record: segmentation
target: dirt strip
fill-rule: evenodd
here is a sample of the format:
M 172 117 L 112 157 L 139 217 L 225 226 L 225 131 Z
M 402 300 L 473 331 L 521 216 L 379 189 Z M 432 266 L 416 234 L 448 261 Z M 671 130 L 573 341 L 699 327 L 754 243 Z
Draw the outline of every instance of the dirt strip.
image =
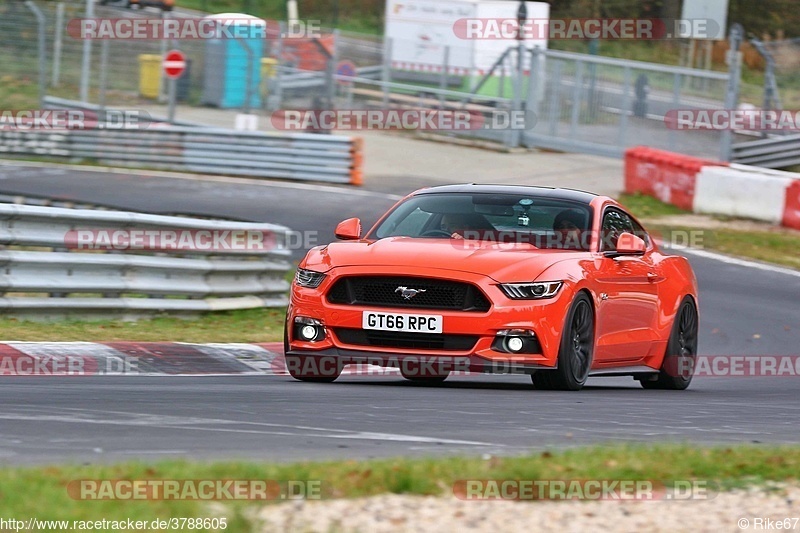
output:
M 290 531 L 294 533 L 318 531 L 390 533 L 395 532 L 459 531 L 485 532 L 558 531 L 581 533 L 587 531 L 642 532 L 730 532 L 776 530 L 800 531 L 800 500 L 800 487 L 789 487 L 775 490 L 757 488 L 721 493 L 707 500 L 676 501 L 547 501 L 541 502 L 485 501 L 465 501 L 454 498 L 388 495 L 365 498 L 322 501 L 296 501 L 265 507 L 259 513 L 261 532 Z

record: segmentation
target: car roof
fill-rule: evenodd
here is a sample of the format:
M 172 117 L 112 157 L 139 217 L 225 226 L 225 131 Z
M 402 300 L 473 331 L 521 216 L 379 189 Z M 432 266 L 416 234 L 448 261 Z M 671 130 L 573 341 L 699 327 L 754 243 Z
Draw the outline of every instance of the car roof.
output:
M 574 189 L 523 185 L 477 184 L 456 184 L 431 187 L 412 192 L 412 196 L 432 194 L 453 193 L 478 193 L 497 194 L 504 193 L 508 194 L 531 195 L 542 197 L 569 200 L 589 204 L 600 195 Z

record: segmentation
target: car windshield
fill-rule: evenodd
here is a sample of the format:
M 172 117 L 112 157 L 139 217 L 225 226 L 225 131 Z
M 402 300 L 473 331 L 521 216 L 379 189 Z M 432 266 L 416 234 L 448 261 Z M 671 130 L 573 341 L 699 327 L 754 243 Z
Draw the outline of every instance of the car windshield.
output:
M 588 239 L 591 211 L 587 204 L 569 200 L 540 197 L 533 195 L 502 193 L 442 193 L 416 195 L 397 206 L 368 237 L 377 239 L 401 236 L 418 238 L 462 239 L 486 241 L 528 243 L 539 248 L 588 250 Z

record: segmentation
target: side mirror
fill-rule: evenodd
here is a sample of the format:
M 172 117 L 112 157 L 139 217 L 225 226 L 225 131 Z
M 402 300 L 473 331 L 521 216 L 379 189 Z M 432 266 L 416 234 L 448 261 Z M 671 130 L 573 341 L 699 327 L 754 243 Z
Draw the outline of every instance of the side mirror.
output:
M 335 230 L 335 237 L 342 240 L 357 240 L 360 238 L 361 230 L 361 223 L 359 218 L 351 218 L 343 221 L 338 224 Z
M 646 244 L 643 239 L 631 233 L 623 232 L 617 240 L 616 251 L 608 253 L 612 256 L 629 255 L 643 255 L 646 250 Z

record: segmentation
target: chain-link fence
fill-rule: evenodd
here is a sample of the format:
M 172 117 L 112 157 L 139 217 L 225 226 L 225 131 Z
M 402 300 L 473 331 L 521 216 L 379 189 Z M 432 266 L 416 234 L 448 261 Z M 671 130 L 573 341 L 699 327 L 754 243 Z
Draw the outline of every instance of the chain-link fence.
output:
M 221 42 L 213 39 L 164 40 L 154 39 L 118 39 L 82 40 L 75 35 L 74 20 L 87 16 L 84 0 L 65 0 L 61 2 L 37 2 L 46 16 L 47 94 L 112 107 L 145 107 L 165 102 L 167 89 L 160 63 L 167 49 L 178 48 L 188 57 L 188 71 L 178 82 L 177 98 L 186 105 L 255 110 L 265 115 L 274 110 L 329 107 L 356 109 L 410 109 L 467 110 L 491 120 L 496 114 L 517 110 L 535 115 L 536 125 L 524 131 L 485 128 L 465 134 L 502 143 L 569 151 L 580 151 L 617 156 L 627 147 L 642 144 L 695 155 L 719 157 L 726 131 L 682 131 L 669 128 L 664 120 L 670 109 L 723 109 L 729 101 L 727 73 L 548 50 L 525 50 L 521 65 L 516 47 L 470 52 L 471 43 L 448 47 L 433 39 L 402 40 L 323 30 L 321 35 L 302 38 L 283 38 L 280 33 L 258 43 Z M 0 108 L 34 107 L 38 101 L 37 23 L 33 12 L 22 1 L 0 3 Z M 150 9 L 133 10 L 96 4 L 93 17 L 107 19 L 145 19 L 197 17 L 183 12 L 164 13 Z M 798 71 L 796 41 L 775 47 L 778 84 L 790 87 Z M 344 61 L 355 69 L 350 79 L 336 74 Z M 225 96 L 234 88 L 242 93 L 236 98 Z
M 754 40 L 763 56 L 766 64 L 765 69 L 764 108 L 800 109 L 800 38 L 786 40 L 770 41 L 762 41 Z
M 619 156 L 629 146 L 646 145 L 692 155 L 719 156 L 722 132 L 679 130 L 668 127 L 671 110 L 705 110 L 724 109 L 729 75 L 725 73 L 555 51 L 544 51 L 534 64 L 539 66 L 541 74 L 538 79 L 543 85 L 534 104 L 538 121 L 536 128 L 525 135 L 527 144 L 563 150 L 591 152 L 606 155 Z
M 0 4 L 0 104 L 3 109 L 12 109 L 38 107 L 38 79 L 39 71 L 38 48 L 39 27 L 34 12 L 22 1 L 6 1 Z M 52 39 L 46 39 L 45 46 L 52 43 Z
M 78 100 L 83 95 L 90 102 L 122 106 L 140 102 L 142 79 L 140 68 L 140 56 L 161 56 L 166 49 L 167 41 L 139 40 L 84 40 L 76 37 L 74 20 L 86 17 L 86 2 L 74 0 L 61 2 L 37 2 L 45 17 L 46 83 L 48 94 Z M 0 5 L 0 68 L 3 73 L 3 81 L 0 85 L 0 97 L 5 107 L 13 106 L 16 100 L 31 107 L 32 83 L 36 81 L 39 64 L 37 46 L 38 28 L 33 13 L 21 2 L 10 1 Z M 192 63 L 187 80 L 188 87 L 195 87 L 202 78 L 203 43 L 199 41 L 182 41 L 180 46 Z M 161 12 L 148 10 L 132 11 L 98 5 L 94 6 L 94 16 L 100 18 L 161 18 Z M 149 93 L 157 97 L 164 92 L 160 86 L 160 75 L 155 75 L 156 88 Z M 190 90 L 185 99 L 190 101 L 199 97 Z M 22 92 L 14 96 L 9 89 L 14 86 Z M 84 56 L 89 59 L 84 66 Z
M 286 66 L 320 72 L 328 68 L 325 49 L 332 51 L 337 47 L 333 32 L 325 30 L 319 35 L 283 39 L 267 31 L 267 39 L 185 39 L 177 40 L 155 39 L 81 39 L 79 20 L 87 17 L 85 1 L 66 0 L 62 2 L 35 2 L 45 15 L 46 91 L 48 95 L 116 107 L 146 106 L 157 102 L 164 103 L 167 95 L 167 85 L 160 62 L 169 49 L 180 49 L 187 57 L 187 70 L 177 83 L 177 101 L 190 105 L 209 105 L 219 107 L 242 107 L 243 95 L 226 98 L 249 75 L 253 88 L 249 106 L 257 108 L 263 105 L 267 84 L 263 81 L 274 70 L 266 59 L 276 57 Z M 34 14 L 23 2 L 9 1 L 0 4 L 0 104 L 3 108 L 38 107 L 38 26 Z M 185 13 L 143 9 L 134 10 L 96 4 L 90 17 L 100 20 L 178 18 L 184 21 L 198 17 Z M 370 64 L 379 49 L 367 40 L 362 43 L 351 35 L 341 39 L 343 48 L 360 64 Z M 322 48 L 315 45 L 315 41 L 322 43 Z

